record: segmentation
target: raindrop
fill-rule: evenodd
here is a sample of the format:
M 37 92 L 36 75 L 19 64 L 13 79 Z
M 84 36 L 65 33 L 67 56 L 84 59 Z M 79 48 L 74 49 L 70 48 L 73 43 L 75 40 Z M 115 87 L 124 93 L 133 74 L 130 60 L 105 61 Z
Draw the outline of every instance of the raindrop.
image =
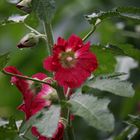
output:
M 11 83 L 12 86 L 15 84 Z
M 18 49 L 22 51 L 24 49 L 22 48 Z

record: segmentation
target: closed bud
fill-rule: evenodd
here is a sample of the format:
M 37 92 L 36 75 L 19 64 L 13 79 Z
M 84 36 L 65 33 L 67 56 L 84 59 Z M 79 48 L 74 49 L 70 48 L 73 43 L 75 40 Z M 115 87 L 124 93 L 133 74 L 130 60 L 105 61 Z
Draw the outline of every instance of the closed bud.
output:
M 27 34 L 22 38 L 17 46 L 19 48 L 27 48 L 34 47 L 39 41 L 39 36 L 33 33 L 29 33 Z
M 22 10 L 27 13 L 30 13 L 31 11 L 31 0 L 24 0 L 20 1 L 19 3 L 17 3 L 16 7 Z
M 58 99 L 57 91 L 53 88 L 51 88 L 50 93 L 46 96 L 44 96 L 44 99 L 49 100 L 53 103 L 58 103 L 59 97 Z

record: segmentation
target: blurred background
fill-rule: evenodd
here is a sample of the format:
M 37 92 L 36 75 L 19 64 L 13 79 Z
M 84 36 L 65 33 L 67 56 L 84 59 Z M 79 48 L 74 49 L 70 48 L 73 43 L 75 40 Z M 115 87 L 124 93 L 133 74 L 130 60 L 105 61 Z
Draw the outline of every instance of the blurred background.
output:
M 67 38 L 73 33 L 78 35 L 82 37 L 90 30 L 90 26 L 88 22 L 84 19 L 84 15 L 92 13 L 95 9 L 106 11 L 114 8 L 120 6 L 133 6 L 140 7 L 140 0 L 56 0 L 57 9 L 56 14 L 53 21 L 53 25 L 54 39 L 56 40 L 58 36 L 63 36 L 61 37 Z M 10 52 L 10 59 L 7 65 L 11 65 L 15 66 L 22 72 L 26 75 L 32 75 L 37 72 L 46 72 L 42 67 L 43 60 L 47 54 L 44 50 L 45 48 L 45 44 L 42 40 L 35 48 L 29 49 L 24 49 L 20 50 L 16 47 L 19 41 L 23 36 L 30 31 L 21 23 L 17 24 L 8 24 L 4 26 L 0 25 L 0 55 L 6 52 Z M 125 57 L 117 56 L 115 62 L 116 60 L 116 65 L 113 71 L 126 72 L 129 74 L 123 79 L 127 79 L 132 82 L 136 92 L 134 98 L 125 98 L 116 96 L 108 95 L 112 101 L 109 107 L 115 115 L 116 123 L 116 134 L 123 120 L 127 119 L 128 114 L 138 114 L 140 110 L 140 62 L 137 61 L 129 57 Z M 140 49 L 140 23 L 129 20 L 127 20 L 116 18 L 103 21 L 89 40 L 94 44 L 99 44 L 107 45 L 108 43 L 115 44 L 123 44 L 128 43 L 134 45 L 135 48 Z M 14 115 L 17 121 L 23 118 L 23 113 L 17 110 L 17 106 L 21 104 L 22 100 L 21 94 L 16 88 L 10 84 L 10 78 L 4 74 L 0 73 L 0 117 L 7 118 Z M 107 134 L 90 127 L 80 118 L 76 117 L 74 121 L 74 128 L 76 135 L 76 140 L 95 140 L 101 140 L 106 139 L 112 134 Z M 22 15 L 26 14 L 16 8 L 15 4 L 19 0 L 0 0 L 0 21 L 5 19 L 12 15 L 18 14 Z M 38 23 L 37 19 L 31 18 L 32 19 L 27 19 L 27 23 L 31 26 L 38 29 L 38 30 L 42 31 L 42 25 Z M 112 63 L 110 59 L 108 63 Z M 139 139 L 137 136 L 137 140 Z

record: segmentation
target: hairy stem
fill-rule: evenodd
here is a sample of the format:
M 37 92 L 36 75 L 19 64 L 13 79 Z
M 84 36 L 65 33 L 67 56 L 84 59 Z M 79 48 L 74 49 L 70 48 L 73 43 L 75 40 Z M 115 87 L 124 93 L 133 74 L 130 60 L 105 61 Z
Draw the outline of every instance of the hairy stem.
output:
M 70 113 L 69 108 L 65 106 L 62 106 L 61 104 L 61 117 L 65 119 L 66 121 L 67 119 L 67 124 L 64 135 L 64 140 L 74 140 L 74 134 L 71 126 Z M 58 94 L 60 101 L 67 101 L 67 98 L 64 94 L 63 88 L 59 86 L 57 88 Z M 69 94 L 70 90 L 71 89 L 68 89 L 67 94 Z
M 41 80 L 40 80 L 33 78 L 25 76 L 12 73 L 8 72 L 7 72 L 3 70 L 2 72 L 7 75 L 14 76 L 22 79 L 31 80 L 32 81 L 41 83 L 46 84 L 51 86 L 52 85 L 48 82 Z M 44 80 L 48 80 L 53 79 L 49 77 Z
M 46 35 L 46 42 L 48 54 L 50 56 L 52 52 L 52 47 L 54 43 L 53 39 L 52 28 L 51 24 L 49 24 L 45 22 L 43 22 L 44 31 Z
M 83 41 L 84 41 L 89 38 L 92 33 L 96 30 L 96 26 L 92 26 L 91 30 L 88 32 L 82 40 Z

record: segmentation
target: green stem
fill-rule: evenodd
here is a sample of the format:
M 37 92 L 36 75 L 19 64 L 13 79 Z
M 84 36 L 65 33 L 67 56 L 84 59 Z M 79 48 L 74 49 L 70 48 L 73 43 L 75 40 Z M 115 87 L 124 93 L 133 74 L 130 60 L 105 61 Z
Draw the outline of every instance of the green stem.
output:
M 23 135 L 22 138 L 24 138 L 26 140 L 32 140 L 27 137 Z
M 54 43 L 53 39 L 52 28 L 51 24 L 50 24 L 43 22 L 44 31 L 46 35 L 46 40 L 48 55 L 50 56 L 52 53 L 52 47 Z
M 69 111 L 68 107 L 61 106 L 61 117 L 65 119 L 66 121 L 67 119 L 67 124 L 64 135 L 64 140 L 74 140 L 74 135 L 71 125 L 70 115 L 70 111 Z M 63 88 L 59 86 L 57 88 L 58 94 L 60 101 L 67 101 L 67 99 L 65 95 L 64 94 Z M 68 88 L 67 94 L 69 94 L 70 90 Z
M 46 35 L 42 34 L 35 29 L 25 23 L 24 22 L 25 27 L 26 27 L 30 30 L 32 31 L 30 32 L 33 32 L 37 34 L 38 36 L 38 37 L 42 38 L 46 40 Z
M 71 122 L 70 114 L 70 110 L 69 112 L 69 116 L 68 125 L 67 130 L 68 128 L 67 132 L 68 130 L 68 135 L 70 140 L 75 140 L 74 133 Z
M 92 26 L 91 30 L 90 30 L 82 40 L 83 41 L 84 41 L 89 37 L 90 37 L 91 34 L 96 30 L 96 26 Z
M 14 76 L 19 78 L 33 81 L 41 83 L 46 84 L 51 86 L 52 85 L 48 82 L 41 80 L 40 80 L 33 78 L 21 75 L 15 74 L 8 72 L 7 72 L 3 70 L 2 72 L 7 75 Z M 53 78 L 48 77 L 49 78 L 44 80 L 49 80 Z
M 25 23 L 24 22 L 25 27 L 26 27 L 30 30 L 38 35 L 43 35 L 35 29 Z
M 63 91 L 63 88 L 59 86 L 57 86 L 57 90 L 58 96 L 60 101 L 66 101 L 66 98 Z M 61 117 L 67 120 L 68 120 L 68 108 L 66 107 L 61 106 Z

